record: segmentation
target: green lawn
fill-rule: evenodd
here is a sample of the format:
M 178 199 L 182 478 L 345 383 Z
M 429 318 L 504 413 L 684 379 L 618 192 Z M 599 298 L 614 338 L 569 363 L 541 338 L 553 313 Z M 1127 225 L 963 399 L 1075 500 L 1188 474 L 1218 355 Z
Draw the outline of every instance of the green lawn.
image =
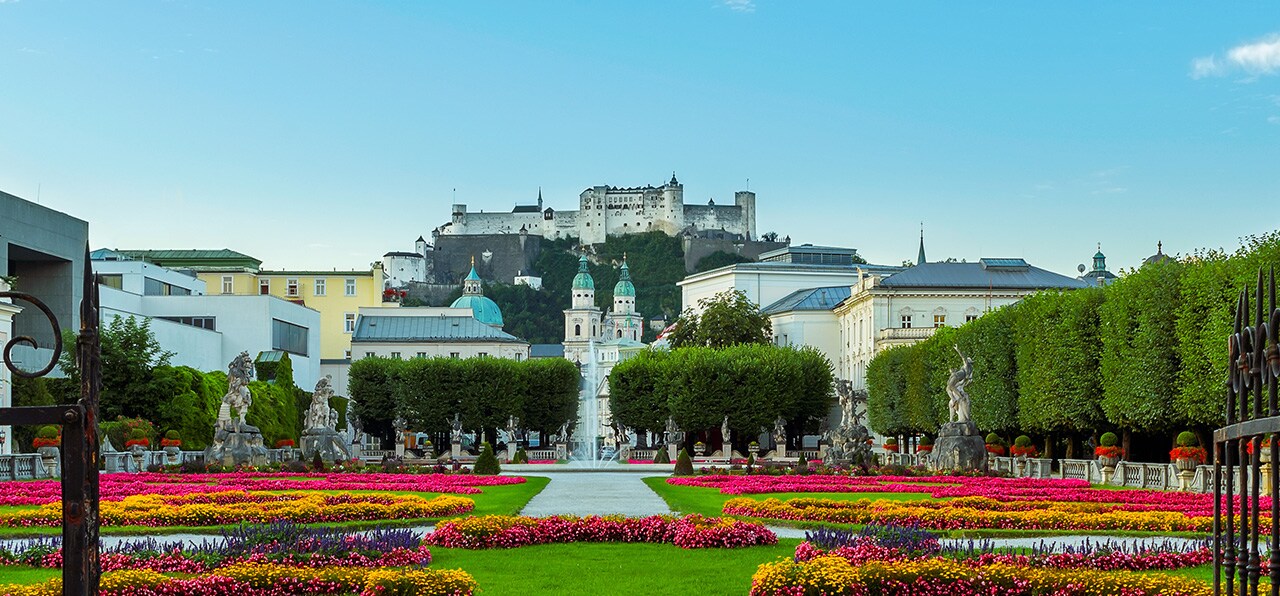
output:
M 22 566 L 0 566 L 0 584 L 30 584 L 39 583 L 57 577 L 61 577 L 61 569 L 52 569 L 34 568 Z
M 475 510 L 461 515 L 513 515 L 519 512 L 533 497 L 544 489 L 549 482 L 549 478 L 529 476 L 525 483 L 517 484 L 481 487 L 482 494 L 458 495 L 475 500 Z M 105 535 L 158 535 L 184 533 L 203 533 L 216 534 L 221 530 L 232 526 L 175 526 L 158 528 L 142 526 L 103 526 L 100 532 Z M 413 519 L 344 522 L 332 524 L 309 524 L 314 525 L 360 529 L 383 525 L 411 526 L 427 524 L 442 518 L 417 518 Z M 0 528 L 0 538 L 24 537 L 42 535 L 58 535 L 62 530 L 57 527 L 16 527 L 12 528 Z M 410 494 L 431 498 L 441 494 L 399 491 L 321 491 L 325 492 L 382 493 L 406 495 Z M 22 509 L 29 509 L 33 506 L 15 506 L 11 507 L 0 507 L 0 511 Z

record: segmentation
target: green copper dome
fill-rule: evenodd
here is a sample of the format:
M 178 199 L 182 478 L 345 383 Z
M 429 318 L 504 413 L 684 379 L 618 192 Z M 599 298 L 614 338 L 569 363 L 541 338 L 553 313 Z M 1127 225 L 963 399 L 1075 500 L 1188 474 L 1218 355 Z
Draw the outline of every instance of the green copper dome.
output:
M 615 286 L 613 292 L 614 296 L 622 296 L 635 297 L 636 291 L 629 274 L 629 268 L 624 258 L 623 263 L 621 267 L 619 280 Z
M 478 275 L 475 268 L 474 263 L 474 258 L 473 263 L 470 272 L 464 281 L 481 281 L 481 279 Z
M 469 308 L 477 320 L 483 323 L 500 328 L 503 324 L 503 319 L 498 305 L 492 300 L 484 296 L 468 295 L 463 295 L 452 303 L 451 308 Z
M 579 261 L 579 269 L 577 275 L 574 277 L 572 287 L 574 289 L 585 289 L 594 290 L 594 282 L 588 270 L 588 262 L 587 258 L 584 254 Z

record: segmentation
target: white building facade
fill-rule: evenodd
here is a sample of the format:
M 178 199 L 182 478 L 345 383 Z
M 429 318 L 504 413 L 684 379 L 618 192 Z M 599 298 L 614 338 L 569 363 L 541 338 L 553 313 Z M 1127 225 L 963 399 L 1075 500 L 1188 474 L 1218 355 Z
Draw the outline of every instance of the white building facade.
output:
M 902 270 L 902 267 L 878 265 L 826 265 L 784 262 L 760 262 L 756 263 L 741 263 L 690 275 L 676 284 L 681 288 L 683 309 L 701 313 L 699 302 L 726 291 L 742 291 L 750 301 L 763 308 L 781 300 L 798 291 L 816 288 L 842 286 L 848 287 L 856 283 L 860 274 L 874 273 L 885 275 Z
M 0 299 L 0 346 L 6 345 L 13 336 L 13 317 L 23 309 L 8 299 Z M 12 407 L 12 375 L 7 366 L 0 365 L 0 408 Z M 2 425 L 0 429 L 0 436 L 4 437 L 4 441 L 0 445 L 0 454 L 12 454 L 13 428 L 9 425 Z M 6 291 L 10 289 L 6 282 L 0 279 L 0 292 Z
M 504 332 L 499 328 L 478 320 L 470 307 L 448 308 L 425 307 L 419 308 L 399 308 L 361 307 L 352 341 L 353 359 L 376 357 L 400 359 L 441 357 L 460 359 L 478 357 L 505 358 L 520 361 L 529 359 L 530 347 L 529 343 Z

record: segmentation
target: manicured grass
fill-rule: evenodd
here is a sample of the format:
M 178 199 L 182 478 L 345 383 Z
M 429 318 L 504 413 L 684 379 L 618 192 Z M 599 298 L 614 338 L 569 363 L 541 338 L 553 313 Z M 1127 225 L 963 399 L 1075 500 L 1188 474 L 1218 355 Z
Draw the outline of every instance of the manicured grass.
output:
M 672 545 L 609 543 L 582 543 L 541 545 L 510 549 L 472 550 L 432 547 L 432 568 L 462 568 L 473 575 L 486 596 L 522 596 L 530 594 L 568 595 L 597 594 L 649 596 L 655 594 L 740 595 L 749 592 L 751 577 L 760 564 L 791 557 L 799 541 L 783 539 L 778 545 L 735 549 L 683 549 Z
M 39 583 L 57 577 L 61 577 L 61 569 L 53 569 L 35 568 L 23 566 L 0 566 L 0 584 L 30 584 Z
M 544 489 L 549 482 L 549 478 L 528 476 L 525 483 L 480 487 L 483 493 L 471 495 L 458 495 L 475 500 L 475 510 L 461 515 L 513 515 L 518 513 L 533 497 Z M 104 526 L 99 531 L 105 535 L 158 535 L 188 533 L 218 534 L 221 530 L 235 526 L 175 526 L 158 528 L 142 526 Z M 444 518 L 415 518 L 409 519 L 343 522 L 331 524 L 311 524 L 307 525 L 362 529 L 377 526 L 414 526 L 427 524 Z M 57 527 L 17 527 L 13 528 L 0 528 L 0 538 L 25 537 L 44 535 L 60 535 L 61 529 Z M 322 491 L 334 493 L 348 492 L 359 493 L 377 493 L 420 496 L 431 498 L 441 493 L 434 493 L 398 491 Z M 32 506 L 0 507 L 0 511 L 30 508 Z
M 782 499 L 801 498 L 821 498 L 837 500 L 888 499 L 903 501 L 931 499 L 930 495 L 922 493 L 796 493 L 791 492 L 737 495 L 722 494 L 718 489 L 713 488 L 670 485 L 666 483 L 667 476 L 643 478 L 644 482 L 656 493 L 663 498 L 673 510 L 682 513 L 698 513 L 710 516 L 721 516 L 724 503 L 731 499 L 743 497 L 758 500 L 770 498 Z

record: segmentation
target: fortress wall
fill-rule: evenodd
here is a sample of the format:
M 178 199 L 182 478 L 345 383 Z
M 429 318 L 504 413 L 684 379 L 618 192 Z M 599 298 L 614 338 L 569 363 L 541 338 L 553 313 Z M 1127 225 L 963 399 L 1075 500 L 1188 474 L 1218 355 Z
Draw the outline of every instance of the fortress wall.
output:
M 749 227 L 744 220 L 743 208 L 735 205 L 684 205 L 684 223 L 686 227 L 691 226 L 699 230 L 714 230 L 723 229 L 730 232 L 746 235 Z

